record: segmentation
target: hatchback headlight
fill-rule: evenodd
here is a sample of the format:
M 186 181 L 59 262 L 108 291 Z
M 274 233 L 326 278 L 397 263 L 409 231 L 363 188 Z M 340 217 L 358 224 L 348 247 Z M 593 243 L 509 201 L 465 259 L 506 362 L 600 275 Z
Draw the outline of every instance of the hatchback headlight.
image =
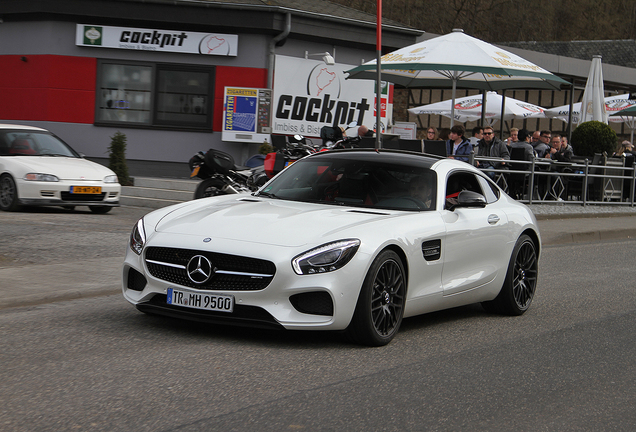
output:
M 130 247 L 136 254 L 140 255 L 143 249 L 143 247 L 146 241 L 146 237 L 144 227 L 143 218 L 138 220 L 131 233 L 130 240 Z
M 37 173 L 29 173 L 24 176 L 24 180 L 31 181 L 55 182 L 59 182 L 59 178 L 57 176 L 49 174 Z
M 118 182 L 118 178 L 117 175 L 109 175 L 105 177 L 104 177 L 103 181 L 105 182 L 103 183 L 116 183 Z
M 307 274 L 316 274 L 330 272 L 339 269 L 348 263 L 353 257 L 357 251 L 360 245 L 360 240 L 356 239 L 348 239 L 326 244 L 310 250 L 296 257 L 292 261 L 292 266 L 295 272 L 300 275 Z

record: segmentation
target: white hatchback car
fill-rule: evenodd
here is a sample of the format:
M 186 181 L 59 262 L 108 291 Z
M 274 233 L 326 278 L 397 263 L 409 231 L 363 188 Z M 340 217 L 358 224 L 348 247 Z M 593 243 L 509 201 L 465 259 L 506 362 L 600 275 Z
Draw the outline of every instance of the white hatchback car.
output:
M 0 209 L 4 211 L 15 211 L 22 205 L 51 206 L 60 206 L 71 208 L 78 206 L 88 206 L 93 213 L 105 213 L 115 206 L 119 206 L 121 187 L 114 172 L 108 168 L 99 164 L 85 159 L 59 138 L 47 130 L 29 126 L 0 124 Z

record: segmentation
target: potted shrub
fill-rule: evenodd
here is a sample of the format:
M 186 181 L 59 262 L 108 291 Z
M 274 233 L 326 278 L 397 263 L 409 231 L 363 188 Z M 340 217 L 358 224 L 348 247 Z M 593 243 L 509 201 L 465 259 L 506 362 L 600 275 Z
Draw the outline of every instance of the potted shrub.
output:
M 108 149 L 109 153 L 109 163 L 108 167 L 117 175 L 119 183 L 122 185 L 127 186 L 132 184 L 130 177 L 129 177 L 125 154 L 126 148 L 126 135 L 118 131 L 111 138 L 111 143 Z
M 617 136 L 614 130 L 608 125 L 599 121 L 591 121 L 582 123 L 572 132 L 571 143 L 575 155 L 589 157 L 593 157 L 595 153 L 605 153 L 608 155 L 612 155 L 615 149 L 617 141 Z

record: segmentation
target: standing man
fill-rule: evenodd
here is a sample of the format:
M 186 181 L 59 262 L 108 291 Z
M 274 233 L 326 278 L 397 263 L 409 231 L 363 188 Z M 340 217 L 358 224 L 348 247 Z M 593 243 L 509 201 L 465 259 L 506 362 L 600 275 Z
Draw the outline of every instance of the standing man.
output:
M 550 147 L 551 137 L 551 131 L 547 130 L 543 130 L 539 132 L 539 140 L 535 142 L 535 140 L 531 143 L 538 158 L 544 158 L 546 154 L 550 151 L 551 145 Z M 534 133 L 533 138 L 534 140 Z
M 500 140 L 494 135 L 494 129 L 490 126 L 484 127 L 483 138 L 479 143 L 479 147 L 478 156 L 497 158 L 501 159 L 503 161 L 487 161 L 477 162 L 477 166 L 481 168 L 492 168 L 499 169 L 505 167 L 505 163 L 504 160 L 510 160 L 510 155 L 506 144 Z M 495 174 L 489 172 L 488 175 L 494 178 Z
M 472 150 L 472 146 L 469 141 L 464 137 L 465 131 L 464 126 L 458 124 L 453 126 L 450 130 L 449 140 L 446 142 L 447 154 L 449 158 L 460 160 L 465 162 L 469 162 L 469 156 Z
M 483 127 L 479 126 L 477 126 L 472 129 L 472 136 L 469 140 L 474 149 L 478 145 L 479 141 L 483 138 Z

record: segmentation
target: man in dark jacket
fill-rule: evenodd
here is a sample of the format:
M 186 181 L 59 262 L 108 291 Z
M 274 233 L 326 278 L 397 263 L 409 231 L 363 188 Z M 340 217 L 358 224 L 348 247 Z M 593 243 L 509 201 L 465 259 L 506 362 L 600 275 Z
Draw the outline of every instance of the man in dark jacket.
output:
M 496 158 L 502 159 L 499 161 L 485 161 L 477 162 L 477 166 L 483 169 L 486 168 L 490 168 L 501 169 L 506 167 L 504 160 L 510 160 L 510 156 L 509 151 L 505 143 L 498 139 L 494 134 L 493 128 L 487 125 L 484 129 L 483 138 L 479 143 L 478 156 Z M 494 173 L 488 173 L 493 177 L 494 177 Z
M 449 139 L 446 143 L 447 153 L 448 157 L 467 162 L 469 161 L 469 156 L 472 150 L 472 146 L 469 140 L 464 137 L 465 129 L 463 125 L 454 125 L 450 131 Z

